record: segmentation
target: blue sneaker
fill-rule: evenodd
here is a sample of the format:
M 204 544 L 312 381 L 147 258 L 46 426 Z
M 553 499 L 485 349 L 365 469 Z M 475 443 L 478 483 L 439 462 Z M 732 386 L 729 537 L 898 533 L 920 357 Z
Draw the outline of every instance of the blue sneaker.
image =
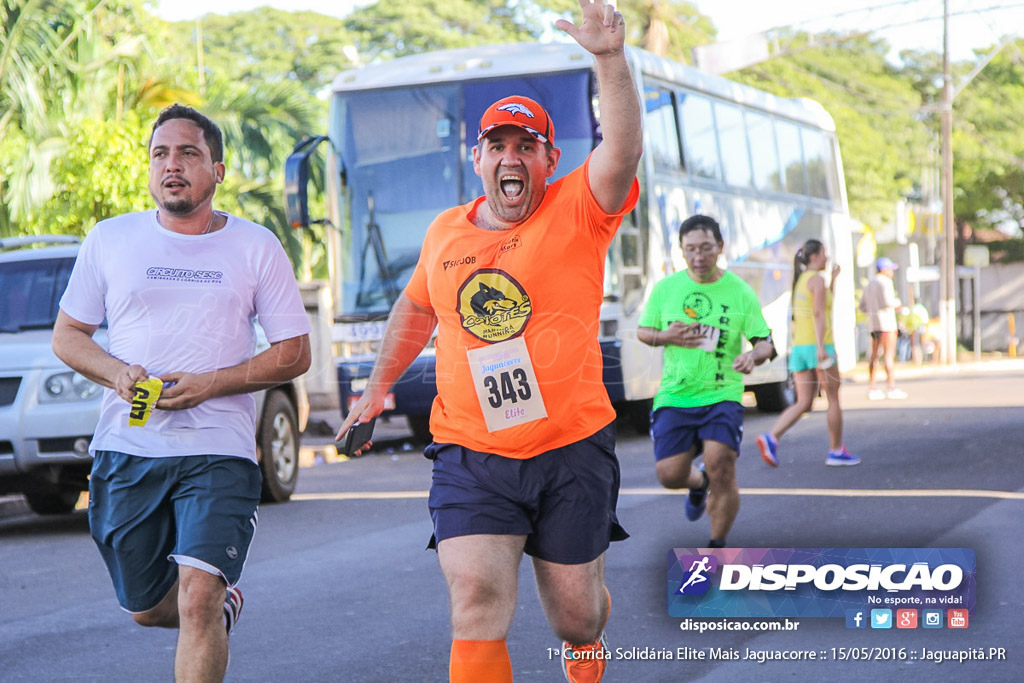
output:
M 765 433 L 757 437 L 756 442 L 759 448 L 763 461 L 771 467 L 778 467 L 779 463 L 777 455 L 777 440 L 769 433 Z
M 829 452 L 826 461 L 826 465 L 831 466 L 851 466 L 861 464 L 861 459 L 857 456 L 848 453 L 844 445 L 841 451 L 837 452 Z
M 709 482 L 705 470 L 703 462 L 698 468 L 702 475 L 703 479 L 703 484 L 701 488 L 697 489 L 690 489 L 685 502 L 685 514 L 688 520 L 695 521 L 699 519 L 703 514 L 706 507 L 706 501 Z

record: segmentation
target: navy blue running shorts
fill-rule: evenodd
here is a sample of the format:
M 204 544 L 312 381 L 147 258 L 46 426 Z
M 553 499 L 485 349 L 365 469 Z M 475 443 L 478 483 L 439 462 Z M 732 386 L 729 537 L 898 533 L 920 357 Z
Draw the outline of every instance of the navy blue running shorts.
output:
M 739 454 L 742 440 L 744 409 L 741 403 L 733 401 L 725 401 L 711 405 L 693 408 L 660 407 L 653 414 L 651 424 L 651 435 L 654 440 L 655 457 L 657 461 L 689 451 L 698 440 L 710 440 L 724 444 Z
M 430 444 L 423 454 L 434 462 L 428 503 L 435 530 L 427 548 L 436 548 L 436 543 L 452 537 L 481 534 L 508 535 L 526 535 L 525 553 L 549 562 L 571 565 L 589 563 L 606 551 L 611 541 L 623 540 L 629 536 L 617 521 L 616 508 L 620 479 L 619 463 L 614 451 L 615 433 L 613 422 L 590 437 L 527 459 L 516 459 L 476 451 L 454 444 Z
M 178 577 L 177 565 L 188 565 L 222 577 L 231 586 L 239 580 L 256 527 L 262 477 L 257 464 L 241 457 L 208 455 L 164 457 L 143 457 L 101 450 L 95 454 L 90 483 L 89 519 L 91 532 L 109 571 L 120 606 L 134 614 L 155 608 L 170 591 Z

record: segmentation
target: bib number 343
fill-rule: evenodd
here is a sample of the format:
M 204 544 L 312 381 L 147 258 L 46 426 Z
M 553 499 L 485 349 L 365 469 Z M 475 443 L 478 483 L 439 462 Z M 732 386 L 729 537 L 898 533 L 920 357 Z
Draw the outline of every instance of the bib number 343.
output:
M 484 416 L 488 431 L 492 432 L 548 417 L 537 383 L 536 377 L 525 342 L 521 337 L 485 347 L 469 350 L 467 354 L 477 396 Z
M 514 404 L 521 400 L 525 401 L 531 399 L 532 391 L 525 371 L 521 368 L 516 368 L 510 372 L 502 370 L 498 376 L 492 375 L 485 375 L 483 379 L 484 385 L 488 392 L 488 402 L 492 408 L 501 408 L 505 403 Z

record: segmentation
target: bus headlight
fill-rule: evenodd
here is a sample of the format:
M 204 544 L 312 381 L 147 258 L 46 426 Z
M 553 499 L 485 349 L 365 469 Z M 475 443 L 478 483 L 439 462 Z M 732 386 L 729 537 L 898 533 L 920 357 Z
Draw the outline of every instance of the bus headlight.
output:
M 39 403 L 69 402 L 74 401 L 85 401 L 93 399 L 102 392 L 102 387 L 76 372 L 70 371 L 65 371 L 46 376 L 42 380 L 39 393 Z

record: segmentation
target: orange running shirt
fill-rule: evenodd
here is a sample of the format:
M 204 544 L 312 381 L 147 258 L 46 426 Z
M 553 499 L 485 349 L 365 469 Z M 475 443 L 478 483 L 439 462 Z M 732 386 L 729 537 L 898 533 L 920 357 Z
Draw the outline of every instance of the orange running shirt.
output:
M 428 229 L 417 266 L 404 294 L 415 303 L 432 308 L 438 319 L 436 350 L 437 395 L 432 406 L 430 427 L 435 442 L 457 444 L 475 450 L 523 460 L 586 438 L 616 419 L 602 382 L 602 359 L 598 338 L 606 251 L 624 215 L 634 208 L 640 191 L 635 180 L 625 203 L 616 214 L 605 214 L 590 191 L 587 175 L 588 162 L 548 187 L 541 205 L 531 217 L 511 230 L 489 231 L 475 226 L 469 218 L 485 197 L 441 213 Z M 466 355 L 469 350 L 520 337 L 525 340 L 548 417 L 488 433 Z

